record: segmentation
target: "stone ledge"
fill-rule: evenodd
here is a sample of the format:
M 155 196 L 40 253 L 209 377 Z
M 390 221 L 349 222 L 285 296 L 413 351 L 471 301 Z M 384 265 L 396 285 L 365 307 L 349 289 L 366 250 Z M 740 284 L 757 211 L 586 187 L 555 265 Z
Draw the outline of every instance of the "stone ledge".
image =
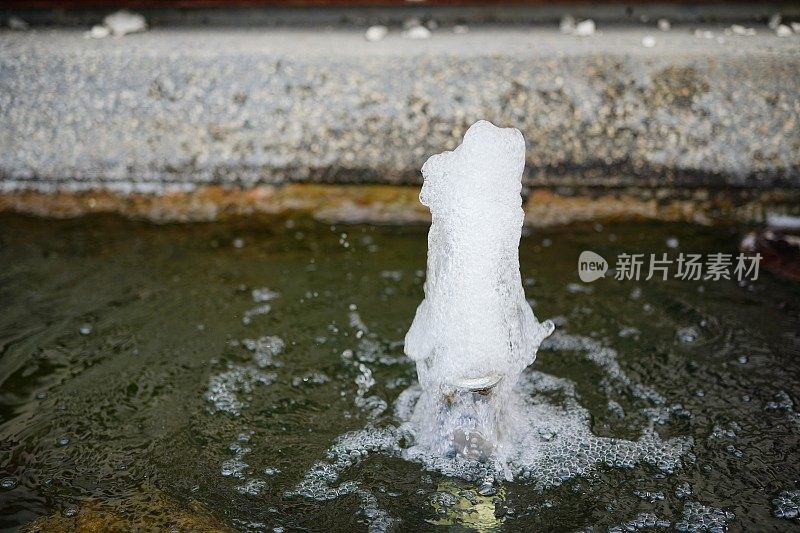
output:
M 530 186 L 800 187 L 800 35 L 781 39 L 762 26 L 755 37 L 723 36 L 723 28 L 710 28 L 723 40 L 695 38 L 689 25 L 663 33 L 645 25 L 601 27 L 598 35 L 586 38 L 562 35 L 551 27 L 477 27 L 464 36 L 443 27 L 425 41 L 404 40 L 396 30 L 380 43 L 366 43 L 360 30 L 347 29 L 160 29 L 119 39 L 87 40 L 75 29 L 0 33 L 0 190 L 72 191 L 101 188 L 124 193 L 187 190 L 208 185 L 251 186 L 296 182 L 417 184 L 425 157 L 456 145 L 467 126 L 480 117 L 521 128 L 529 144 L 525 183 Z M 642 47 L 643 35 L 656 36 L 655 48 Z

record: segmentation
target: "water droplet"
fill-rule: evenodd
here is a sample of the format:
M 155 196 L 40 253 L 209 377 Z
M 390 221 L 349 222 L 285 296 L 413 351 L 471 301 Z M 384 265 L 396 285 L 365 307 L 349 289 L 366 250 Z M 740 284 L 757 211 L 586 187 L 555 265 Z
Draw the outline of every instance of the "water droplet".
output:
M 486 482 L 479 487 L 477 491 L 480 495 L 485 497 L 492 496 L 496 494 L 496 490 L 492 483 Z

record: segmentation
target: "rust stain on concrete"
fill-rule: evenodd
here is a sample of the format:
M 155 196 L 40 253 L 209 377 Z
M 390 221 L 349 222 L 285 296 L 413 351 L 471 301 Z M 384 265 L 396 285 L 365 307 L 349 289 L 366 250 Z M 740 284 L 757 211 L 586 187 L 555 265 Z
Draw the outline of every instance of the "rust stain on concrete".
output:
M 326 222 L 353 223 L 427 223 L 431 219 L 428 211 L 418 200 L 419 189 L 415 186 L 291 184 L 278 186 L 266 185 L 249 188 L 208 186 L 186 191 L 157 194 L 123 194 L 105 190 L 47 193 L 35 191 L 19 191 L 0 194 L 0 212 L 15 212 L 45 217 L 66 218 L 96 213 L 109 213 L 161 223 L 215 221 L 257 215 L 287 216 L 304 215 Z M 704 224 L 726 221 L 759 222 L 771 206 L 799 206 L 800 191 L 788 190 L 753 191 L 620 189 L 582 190 L 575 189 L 561 192 L 548 188 L 532 190 L 524 203 L 526 225 L 539 227 L 559 225 L 579 221 L 647 219 L 670 221 L 685 221 Z

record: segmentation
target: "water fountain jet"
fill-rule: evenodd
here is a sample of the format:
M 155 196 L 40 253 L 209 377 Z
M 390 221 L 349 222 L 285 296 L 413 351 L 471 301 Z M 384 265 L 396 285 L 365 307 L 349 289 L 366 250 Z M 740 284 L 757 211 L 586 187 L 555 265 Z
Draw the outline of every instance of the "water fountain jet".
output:
M 425 295 L 405 339 L 405 352 L 415 363 L 422 392 L 411 420 L 421 429 L 418 438 L 431 449 L 445 455 L 459 455 L 469 459 L 485 461 L 502 449 L 504 437 L 509 427 L 514 424 L 510 394 L 523 370 L 534 362 L 539 345 L 555 329 L 551 321 L 538 322 L 526 299 L 520 277 L 518 251 L 524 215 L 521 196 L 521 178 L 525 160 L 525 144 L 521 132 L 514 128 L 499 128 L 484 120 L 471 125 L 457 149 L 429 157 L 422 169 L 424 181 L 419 200 L 430 209 L 433 218 L 428 238 L 427 279 L 424 287 Z

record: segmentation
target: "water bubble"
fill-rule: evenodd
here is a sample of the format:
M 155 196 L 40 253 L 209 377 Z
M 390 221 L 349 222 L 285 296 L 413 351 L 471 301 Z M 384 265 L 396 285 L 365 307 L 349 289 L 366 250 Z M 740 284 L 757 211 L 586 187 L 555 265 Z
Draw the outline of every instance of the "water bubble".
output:
M 486 482 L 481 484 L 477 491 L 479 495 L 486 497 L 495 495 L 497 491 L 493 484 L 490 482 Z
M 62 515 L 67 518 L 71 518 L 76 516 L 78 513 L 78 509 L 77 507 L 72 505 L 68 505 L 62 509 Z
M 636 531 L 659 529 L 666 529 L 671 526 L 671 522 L 665 519 L 661 519 L 653 513 L 649 512 L 644 512 L 639 514 L 633 519 L 620 526 L 615 526 L 608 529 L 608 533 L 619 533 Z
M 681 482 L 675 489 L 675 493 L 676 497 L 680 499 L 684 499 L 693 494 L 692 486 L 687 482 Z
M 399 270 L 390 270 L 392 271 L 387 270 L 380 273 L 381 278 L 397 282 L 401 281 L 403 276 L 403 272 Z
M 254 368 L 237 365 L 229 365 L 227 371 L 209 378 L 208 390 L 205 395 L 206 400 L 213 404 L 213 411 L 221 411 L 236 416 L 240 414 L 242 409 L 246 407 L 247 401 L 240 398 L 239 394 L 244 393 L 249 395 L 256 384 L 269 385 L 277 379 L 277 375 L 273 373 L 264 373 Z
M 677 531 L 689 533 L 712 532 L 723 532 L 727 530 L 727 524 L 735 519 L 735 515 L 731 512 L 703 505 L 697 502 L 688 501 L 684 506 L 682 520 L 676 523 L 675 527 Z
M 257 303 L 261 303 L 273 300 L 279 297 L 281 293 L 265 288 L 256 288 L 251 291 L 251 295 L 253 302 Z
M 772 513 L 774 517 L 789 520 L 800 520 L 800 490 L 795 490 L 793 491 L 784 491 L 778 494 L 776 498 L 772 500 L 773 509 Z
M 90 335 L 92 333 L 93 329 L 92 325 L 87 323 L 82 325 L 79 330 L 80 334 L 86 336 L 86 335 Z
M 653 491 L 653 492 L 641 490 L 636 490 L 633 494 L 641 499 L 653 503 L 665 500 L 665 494 L 660 491 Z
M 235 238 L 232 242 L 233 247 L 239 249 L 243 248 L 245 244 L 245 241 L 241 238 Z
M 56 443 L 58 447 L 63 447 L 67 446 L 70 442 L 70 441 L 69 437 L 63 436 L 58 439 Z
M 566 287 L 567 292 L 572 294 L 576 294 L 580 293 L 589 294 L 593 292 L 592 288 L 586 285 L 575 283 L 569 283 Z
M 785 391 L 781 391 L 774 395 L 774 401 L 768 402 L 765 406 L 765 410 L 770 411 L 774 411 L 793 412 L 793 402 L 789 396 Z
M 267 484 L 265 481 L 257 479 L 250 479 L 244 484 L 238 486 L 234 488 L 241 494 L 252 496 L 258 496 Z
M 302 376 L 294 377 L 292 380 L 292 385 L 295 387 L 308 384 L 311 385 L 318 385 L 326 383 L 330 381 L 330 377 L 322 373 L 316 372 L 312 372 L 306 374 Z
M 272 308 L 270 304 L 264 304 L 248 310 L 244 314 L 242 321 L 243 325 L 248 325 L 252 323 L 252 319 L 256 316 L 268 314 Z
M 260 368 L 265 368 L 271 366 L 279 366 L 275 360 L 274 357 L 280 354 L 285 348 L 285 341 L 281 338 L 277 336 L 264 336 L 257 339 L 244 339 L 242 342 L 246 349 L 253 352 L 253 359 L 256 365 Z

